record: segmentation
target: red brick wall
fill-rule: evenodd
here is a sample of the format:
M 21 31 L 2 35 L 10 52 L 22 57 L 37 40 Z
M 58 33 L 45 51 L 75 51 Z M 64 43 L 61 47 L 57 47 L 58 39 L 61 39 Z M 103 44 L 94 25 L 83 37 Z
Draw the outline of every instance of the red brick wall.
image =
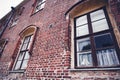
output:
M 46 0 L 46 4 L 44 9 L 35 14 L 34 14 L 31 16 L 32 7 L 33 9 L 32 5 L 34 2 L 34 0 L 33 0 L 28 1 L 24 6 L 25 8 L 22 14 L 19 18 L 19 22 L 15 27 L 11 28 L 12 29 L 7 28 L 3 35 L 3 38 L 8 38 L 9 40 L 7 45 L 0 60 L 0 75 L 2 76 L 1 79 L 3 78 L 3 80 L 11 79 L 15 79 L 30 80 L 119 80 L 120 78 L 120 71 L 76 71 L 70 71 L 70 63 L 71 59 L 70 58 L 71 54 L 69 42 L 68 22 L 65 18 L 65 12 L 74 4 L 80 0 Z M 33 46 L 33 49 L 32 54 L 29 61 L 28 66 L 24 74 L 19 73 L 14 76 L 15 73 L 12 73 L 8 74 L 9 69 L 12 62 L 12 56 L 13 56 L 16 49 L 16 44 L 18 43 L 19 39 L 19 33 L 25 28 L 30 25 L 35 25 L 39 28 L 37 32 L 35 42 Z M 51 25 L 52 25 L 52 27 L 48 27 Z
M 111 11 L 113 12 L 116 22 L 120 30 L 120 8 L 119 4 L 120 6 L 120 1 L 118 0 L 110 0 Z

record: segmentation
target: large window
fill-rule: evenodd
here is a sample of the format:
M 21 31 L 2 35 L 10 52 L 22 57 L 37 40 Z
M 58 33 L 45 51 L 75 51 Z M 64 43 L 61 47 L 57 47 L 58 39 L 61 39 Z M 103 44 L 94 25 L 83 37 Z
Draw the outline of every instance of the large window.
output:
M 22 44 L 21 48 L 20 49 L 19 55 L 16 62 L 14 69 L 15 70 L 22 70 L 26 69 L 28 61 L 29 61 L 30 56 L 29 49 L 32 41 L 33 35 L 28 35 L 30 36 L 26 36 L 23 41 Z
M 120 64 L 118 56 L 118 50 L 119 52 L 116 42 L 113 32 L 113 31 L 110 25 L 110 22 L 109 22 L 106 10 L 104 8 L 102 9 L 96 10 L 92 12 L 86 14 L 75 18 L 75 66 L 78 67 L 103 67 L 118 66 Z

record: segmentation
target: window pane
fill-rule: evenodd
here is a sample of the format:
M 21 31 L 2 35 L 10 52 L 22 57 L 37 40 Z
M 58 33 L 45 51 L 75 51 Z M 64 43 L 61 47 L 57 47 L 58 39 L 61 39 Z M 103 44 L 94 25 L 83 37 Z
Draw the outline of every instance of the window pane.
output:
M 90 50 L 89 52 L 85 52 L 81 54 L 80 52 L 78 55 L 78 66 L 92 66 L 92 58 Z
M 104 65 L 108 66 L 113 65 L 118 65 L 119 64 L 118 57 L 117 57 L 115 49 L 105 49 L 107 50 L 103 50 L 97 51 L 97 55 L 98 63 L 99 66 L 106 66 Z
M 97 32 L 109 29 L 106 19 L 103 19 L 92 23 L 93 32 Z
M 22 60 L 24 55 L 24 52 L 21 52 L 19 55 L 18 60 Z
M 47 0 L 42 0 L 42 2 L 45 2 Z
M 15 70 L 16 70 L 20 69 L 21 61 L 17 61 L 16 65 L 15 66 Z
M 100 10 L 93 12 L 89 15 L 91 16 L 91 21 L 95 21 L 100 19 L 105 18 L 105 15 L 103 10 Z
M 90 50 L 91 48 L 90 39 L 88 38 L 83 39 L 77 40 L 77 53 L 79 51 Z
M 43 9 L 45 5 L 45 3 L 42 3 L 41 6 L 40 10 L 41 9 Z
M 27 37 L 24 39 L 24 43 L 28 43 L 30 38 L 30 37 L 31 36 Z
M 113 46 L 113 42 L 112 37 L 110 34 L 103 34 L 105 35 L 101 35 L 95 36 L 94 40 L 95 38 L 95 42 L 96 48 L 101 48 Z
M 27 48 L 27 44 L 28 46 L 27 42 L 25 45 L 24 43 L 21 50 L 26 50 Z
M 31 42 L 33 39 L 33 35 L 31 35 L 30 40 Z
M 30 55 L 28 51 L 25 53 L 25 58 L 23 59 L 29 59 L 30 57 Z
M 77 27 L 76 30 L 76 36 L 81 36 L 89 34 L 88 25 L 82 25 L 84 26 Z
M 79 25 L 87 24 L 87 16 L 86 15 L 81 17 L 80 17 L 76 19 L 76 26 L 81 26 Z
M 21 69 L 26 69 L 27 67 L 28 60 L 24 60 L 22 65 Z

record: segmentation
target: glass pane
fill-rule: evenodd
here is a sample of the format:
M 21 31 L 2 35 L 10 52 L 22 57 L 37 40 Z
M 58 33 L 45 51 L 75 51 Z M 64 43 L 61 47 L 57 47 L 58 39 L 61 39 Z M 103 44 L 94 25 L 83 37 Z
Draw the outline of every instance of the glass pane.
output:
M 42 0 L 42 2 L 45 2 L 47 0 Z
M 81 36 L 89 34 L 88 25 L 82 25 L 84 26 L 77 27 L 76 30 L 76 36 Z
M 26 69 L 27 67 L 28 60 L 24 60 L 22 65 L 21 69 Z
M 92 23 L 93 32 L 97 32 L 109 29 L 109 27 L 107 23 L 106 19 L 103 19 Z
M 92 59 L 91 52 L 86 52 L 81 54 L 80 52 L 78 55 L 78 66 L 92 66 Z
M 18 60 L 22 60 L 24 55 L 24 52 L 21 52 L 19 55 Z
M 91 16 L 91 21 L 95 21 L 100 19 L 105 18 L 105 15 L 103 10 L 100 10 L 93 12 L 89 15 Z
M 46 3 L 42 3 L 41 6 L 40 10 L 41 9 L 44 8 L 45 4 Z
M 103 50 L 97 51 L 97 55 L 98 63 L 99 66 L 104 66 L 117 65 L 119 64 L 118 58 L 116 54 L 116 50 L 114 49 L 105 49 L 107 50 Z
M 41 4 L 43 0 L 38 0 L 37 5 L 40 5 Z
M 21 50 L 26 50 L 27 48 L 27 44 L 28 46 L 27 42 L 25 45 L 24 43 Z
M 29 37 L 25 37 L 24 42 L 24 43 L 28 43 L 30 38 L 30 35 Z
M 113 46 L 113 42 L 112 37 L 110 34 L 103 34 L 105 35 L 101 35 L 95 36 L 94 40 L 95 38 L 95 42 L 96 48 L 101 48 Z
M 16 65 L 15 66 L 15 70 L 16 70 L 20 69 L 21 61 L 17 61 Z
M 79 51 L 90 50 L 91 48 L 90 39 L 88 38 L 83 39 L 77 40 L 77 51 Z
M 28 51 L 25 53 L 25 58 L 23 59 L 29 59 L 30 57 L 30 55 Z
M 30 41 L 34 40 L 33 39 L 33 35 L 31 35 Z
M 76 19 L 76 26 L 79 26 L 87 23 L 87 16 L 86 15 L 81 17 L 80 17 Z
M 38 12 L 39 10 L 36 6 L 35 12 Z
M 32 42 L 29 42 L 27 49 L 30 49 L 31 45 Z

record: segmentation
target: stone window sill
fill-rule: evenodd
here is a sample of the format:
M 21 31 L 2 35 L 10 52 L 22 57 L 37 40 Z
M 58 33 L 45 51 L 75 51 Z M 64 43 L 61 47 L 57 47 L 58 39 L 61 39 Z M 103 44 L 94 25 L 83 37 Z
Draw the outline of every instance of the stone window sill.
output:
M 39 10 L 40 11 L 34 12 L 29 16 L 32 16 L 43 10 L 43 8 Z
M 24 73 L 26 71 L 24 70 L 11 70 L 13 71 L 9 71 L 9 73 Z
M 120 70 L 120 68 L 95 68 L 83 69 L 76 69 L 72 68 L 68 70 L 72 72 L 73 72 L 86 71 L 111 71 L 116 70 Z

